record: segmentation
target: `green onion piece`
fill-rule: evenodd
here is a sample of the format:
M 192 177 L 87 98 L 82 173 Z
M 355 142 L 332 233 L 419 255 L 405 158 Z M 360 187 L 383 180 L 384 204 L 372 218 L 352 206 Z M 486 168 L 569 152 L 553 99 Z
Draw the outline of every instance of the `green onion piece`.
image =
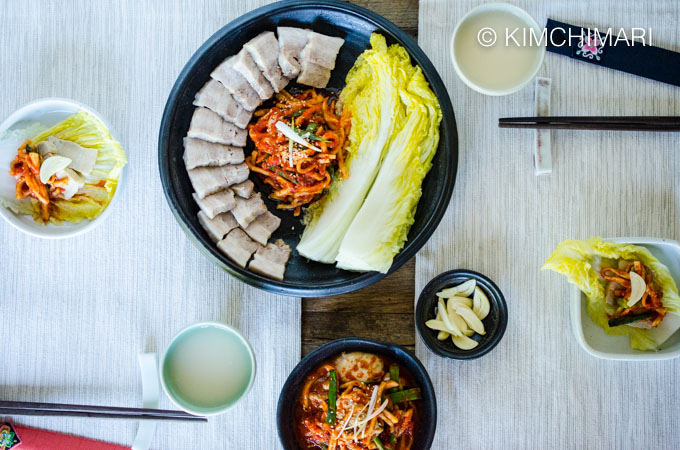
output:
M 390 380 L 395 381 L 399 384 L 399 378 L 400 378 L 398 365 L 394 364 L 393 363 L 390 367 L 389 371 L 390 375 Z
M 377 437 L 373 439 L 373 441 L 379 450 L 385 450 L 383 445 L 379 437 Z
M 393 446 L 396 444 L 396 439 L 397 437 L 395 433 L 392 433 L 390 436 L 390 445 Z
M 399 377 L 400 379 L 399 369 L 398 365 L 394 364 L 392 364 L 389 369 L 390 379 L 391 381 L 395 381 L 398 383 L 400 383 Z M 397 386 L 399 387 L 392 388 L 388 390 L 388 393 L 393 393 L 398 391 L 401 390 L 401 385 Z
M 305 131 L 306 132 L 313 133 L 318 129 L 319 125 L 320 124 L 314 123 L 309 123 L 306 128 Z
M 611 327 L 613 327 L 632 323 L 644 320 L 651 318 L 655 314 L 652 312 L 648 312 L 640 314 L 623 316 L 616 318 L 609 319 L 608 324 Z
M 286 180 L 295 184 L 297 184 L 296 181 L 292 180 L 289 178 L 283 173 L 279 171 L 276 171 L 276 174 L 280 176 Z M 273 166 L 271 166 L 270 167 L 273 171 Z
M 327 416 L 326 421 L 327 424 L 335 424 L 336 416 L 337 387 L 337 375 L 335 370 L 331 370 L 329 373 L 329 382 L 328 403 L 329 403 Z
M 316 141 L 321 141 L 326 143 L 330 143 L 330 141 L 319 137 L 313 134 L 310 134 L 308 138 L 309 140 Z
M 292 115 L 292 117 L 297 117 L 301 116 L 306 109 L 302 109 L 295 111 Z
M 388 394 L 387 397 L 389 397 L 392 402 L 396 404 L 399 403 L 421 399 L 421 392 L 419 388 L 411 388 L 413 389 L 404 390 Z

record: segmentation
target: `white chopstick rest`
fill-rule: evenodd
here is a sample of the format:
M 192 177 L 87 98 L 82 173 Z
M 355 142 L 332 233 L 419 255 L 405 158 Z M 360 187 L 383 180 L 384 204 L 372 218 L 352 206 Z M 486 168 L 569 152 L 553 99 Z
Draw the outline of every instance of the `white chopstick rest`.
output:
M 142 383 L 143 408 L 148 408 L 157 409 L 159 401 L 160 393 L 158 377 L 159 377 L 155 353 L 143 353 L 138 355 L 138 360 L 140 368 Z M 141 421 L 131 450 L 149 450 L 156 428 L 156 421 L 150 420 Z
M 551 137 L 550 130 L 544 129 L 537 129 L 536 134 L 534 156 L 535 176 L 552 174 Z M 535 113 L 537 117 L 546 116 L 550 116 L 551 78 L 536 77 L 535 104 Z

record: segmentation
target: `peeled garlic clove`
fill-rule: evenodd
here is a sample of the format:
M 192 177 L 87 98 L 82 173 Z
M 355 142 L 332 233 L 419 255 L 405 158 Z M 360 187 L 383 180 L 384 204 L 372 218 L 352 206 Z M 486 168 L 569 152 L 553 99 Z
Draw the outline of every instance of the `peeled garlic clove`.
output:
M 488 314 L 490 310 L 490 304 L 487 296 L 480 287 L 476 286 L 474 294 L 473 305 L 472 311 L 477 315 L 479 319 L 484 319 Z
M 646 283 L 642 277 L 635 272 L 631 271 L 629 274 L 631 283 L 631 293 L 627 304 L 629 308 L 637 303 L 641 299 L 644 294 L 646 290 Z
M 450 332 L 450 331 L 446 325 L 442 321 L 436 320 L 429 320 L 425 322 L 425 325 L 429 328 L 433 330 L 439 331 Z
M 445 289 L 435 294 L 439 297 L 444 298 L 449 298 L 453 296 L 457 296 L 468 297 L 473 293 L 476 286 L 476 280 L 471 279 L 461 284 L 450 288 Z
M 462 304 L 471 308 L 472 308 L 473 304 L 473 303 L 472 299 L 466 297 L 456 296 L 451 296 L 447 301 L 447 306 L 449 310 L 449 311 L 453 311 L 453 305 L 456 303 Z
M 474 348 L 478 345 L 477 341 L 473 340 L 466 336 L 451 336 L 453 342 L 455 346 L 463 350 L 470 350 Z
M 437 339 L 442 341 L 447 339 L 450 335 L 450 333 L 446 331 L 439 331 L 438 336 L 437 334 Z M 441 321 L 441 312 L 437 306 L 436 310 L 437 314 L 436 315 L 436 321 Z
M 468 328 L 469 329 L 464 330 L 463 333 L 464 335 L 469 337 L 470 336 L 474 335 L 475 333 L 474 331 Z
M 438 309 L 441 313 L 441 317 L 442 321 L 448 329 L 450 333 L 458 336 L 462 335 L 462 331 L 454 324 L 450 321 L 448 312 L 443 300 L 440 298 L 438 301 Z
M 449 313 L 449 317 L 452 323 L 453 323 L 461 330 L 462 334 L 466 335 L 466 332 L 471 331 L 469 327 L 463 318 L 458 314 L 454 311 L 454 312 Z
M 469 308 L 463 305 L 455 304 L 456 313 L 462 317 L 472 330 L 481 335 L 484 335 L 485 333 L 484 325 L 474 312 Z
M 71 159 L 63 156 L 55 155 L 44 160 L 40 167 L 40 179 L 43 184 L 48 182 L 51 177 L 56 173 L 65 169 L 72 161 Z

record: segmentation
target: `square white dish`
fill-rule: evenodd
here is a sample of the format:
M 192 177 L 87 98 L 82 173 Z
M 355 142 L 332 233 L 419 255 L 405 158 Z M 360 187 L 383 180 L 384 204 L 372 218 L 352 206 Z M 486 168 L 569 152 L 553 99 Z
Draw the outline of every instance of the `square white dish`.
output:
M 657 351 L 642 351 L 631 349 L 628 336 L 611 336 L 606 334 L 604 330 L 591 320 L 586 311 L 586 298 L 576 285 L 572 285 L 570 304 L 570 313 L 573 332 L 577 340 L 586 352 L 601 359 L 634 361 L 647 360 L 663 360 L 675 358 L 680 356 L 680 332 L 676 331 L 672 336 L 661 345 Z M 680 280 L 680 243 L 671 239 L 648 238 L 613 238 L 605 240 L 613 242 L 634 244 L 646 248 L 666 266 L 677 285 Z

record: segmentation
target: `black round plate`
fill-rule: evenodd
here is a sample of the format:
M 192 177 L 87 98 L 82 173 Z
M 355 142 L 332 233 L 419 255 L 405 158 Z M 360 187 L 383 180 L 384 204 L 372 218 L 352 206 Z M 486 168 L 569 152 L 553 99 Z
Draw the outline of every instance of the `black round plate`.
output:
M 405 248 L 395 257 L 390 273 L 396 270 L 413 256 L 427 241 L 438 225 L 448 205 L 454 185 L 457 167 L 457 134 L 453 110 L 447 91 L 435 68 L 414 40 L 389 21 L 366 9 L 338 1 L 284 1 L 259 8 L 235 20 L 218 31 L 199 48 L 183 69 L 169 96 L 161 123 L 159 139 L 159 169 L 164 192 L 173 213 L 181 226 L 197 247 L 218 265 L 231 274 L 252 285 L 272 292 L 303 297 L 328 296 L 353 291 L 372 284 L 386 275 L 375 272 L 358 273 L 341 270 L 332 265 L 317 263 L 300 256 L 295 250 L 303 228 L 299 218 L 286 211 L 276 210 L 274 202 L 268 199 L 265 191 L 263 197 L 269 209 L 283 220 L 271 239 L 282 238 L 293 250 L 283 282 L 279 282 L 253 273 L 234 264 L 219 251 L 199 224 L 197 218 L 198 207 L 192 199 L 192 189 L 183 161 L 183 139 L 187 132 L 194 109 L 192 104 L 195 94 L 208 80 L 213 69 L 227 57 L 238 52 L 246 42 L 261 32 L 267 30 L 275 31 L 278 25 L 304 27 L 326 34 L 344 38 L 345 42 L 338 56 L 329 85 L 330 89 L 342 89 L 347 73 L 359 55 L 370 46 L 369 41 L 372 32 L 378 32 L 385 36 L 389 44 L 398 43 L 407 49 L 414 63 L 421 67 L 441 105 L 443 117 L 440 130 L 440 144 L 431 169 L 422 186 L 422 195 Z
M 424 450 L 430 449 L 436 431 L 437 415 L 437 409 L 435 393 L 430 377 L 421 362 L 411 353 L 398 345 L 361 338 L 350 337 L 335 340 L 321 346 L 301 360 L 291 373 L 281 391 L 278 402 L 277 413 L 277 427 L 280 440 L 285 450 L 294 450 L 299 448 L 295 435 L 294 418 L 294 408 L 298 394 L 308 374 L 326 360 L 345 352 L 360 351 L 389 357 L 408 370 L 415 380 L 421 390 L 422 400 L 418 401 L 419 423 L 414 435 L 413 449 Z

